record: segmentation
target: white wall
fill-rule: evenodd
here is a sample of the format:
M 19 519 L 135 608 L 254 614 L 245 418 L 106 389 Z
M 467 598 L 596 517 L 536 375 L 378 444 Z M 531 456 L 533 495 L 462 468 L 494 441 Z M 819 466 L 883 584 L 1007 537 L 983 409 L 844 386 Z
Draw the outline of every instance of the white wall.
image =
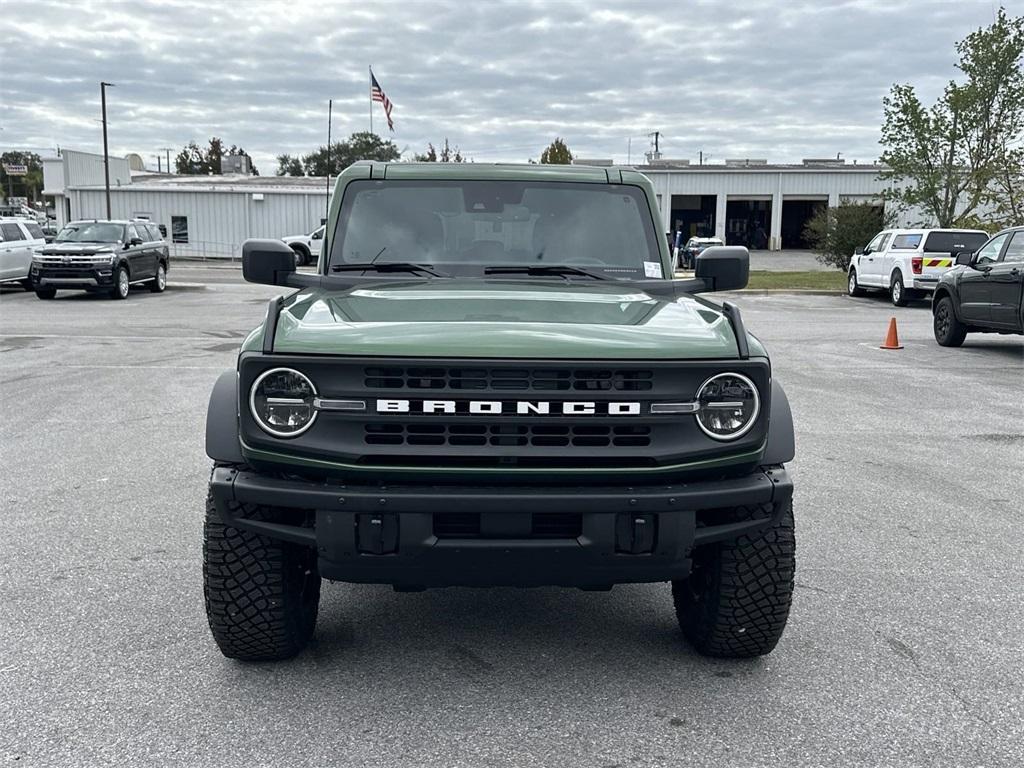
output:
M 255 200 L 253 190 L 196 190 L 164 189 L 135 184 L 111 189 L 112 217 L 117 218 L 144 216 L 167 227 L 169 241 L 172 234 L 172 216 L 186 216 L 188 226 L 188 244 L 172 244 L 175 254 L 208 257 L 240 257 L 240 246 L 247 238 L 276 238 L 313 231 L 326 215 L 326 191 L 315 190 L 289 191 L 260 191 L 263 200 Z M 70 190 L 72 216 L 76 218 L 105 217 L 105 202 L 103 189 Z

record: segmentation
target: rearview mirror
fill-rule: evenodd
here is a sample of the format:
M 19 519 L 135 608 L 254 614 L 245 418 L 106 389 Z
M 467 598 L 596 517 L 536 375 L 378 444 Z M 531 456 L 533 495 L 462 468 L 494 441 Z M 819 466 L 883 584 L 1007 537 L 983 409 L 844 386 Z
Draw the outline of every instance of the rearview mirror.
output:
M 713 246 L 702 251 L 696 258 L 695 277 L 704 280 L 710 291 L 740 290 L 747 285 L 749 278 L 749 253 L 746 247 L 738 246 Z
M 289 275 L 295 272 L 295 255 L 293 250 L 280 240 L 266 239 L 247 239 L 242 246 L 242 259 L 243 277 L 247 282 L 271 285 L 285 285 Z

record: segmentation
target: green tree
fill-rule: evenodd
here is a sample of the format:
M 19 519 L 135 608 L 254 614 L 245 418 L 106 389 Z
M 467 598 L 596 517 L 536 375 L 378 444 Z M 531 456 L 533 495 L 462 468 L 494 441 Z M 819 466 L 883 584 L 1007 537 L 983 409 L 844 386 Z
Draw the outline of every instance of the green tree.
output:
M 390 140 L 386 141 L 376 134 L 368 132 L 355 132 L 347 140 L 332 143 L 330 154 L 330 165 L 328 169 L 327 146 L 321 146 L 314 152 L 305 155 L 302 159 L 304 170 L 308 175 L 317 176 L 336 175 L 353 163 L 359 160 L 393 161 L 399 159 L 400 153 L 396 145 Z
M 963 82 L 950 81 L 934 104 L 926 108 L 910 84 L 895 84 L 883 101 L 884 121 L 881 132 L 882 162 L 888 168 L 880 176 L 894 183 L 887 196 L 902 205 L 919 207 L 940 227 L 960 226 L 974 222 L 987 210 L 1007 207 L 1005 184 L 999 184 L 999 174 L 1020 146 L 1024 129 L 1024 74 L 1021 64 L 1024 53 L 1024 17 L 1010 18 L 1002 7 L 992 25 L 974 31 L 956 45 Z
M 562 138 L 556 138 L 542 153 L 540 159 L 540 164 L 571 164 L 573 157 L 569 149 Z
M 892 215 L 884 213 L 883 206 L 868 202 L 849 203 L 844 201 L 838 207 L 830 208 L 826 205 L 820 206 L 805 225 L 804 236 L 816 252 L 817 261 L 844 271 L 848 269 L 851 256 L 857 249 L 862 248 L 880 231 L 892 223 Z
M 277 176 L 304 176 L 304 171 L 302 162 L 299 157 L 288 154 L 282 154 L 277 156 L 278 166 L 276 173 Z
M 38 201 L 43 185 L 42 161 L 37 153 L 14 150 L 3 152 L 0 156 L 0 193 L 6 195 L 10 192 L 13 197 L 26 197 L 31 201 Z M 28 172 L 25 176 L 8 176 L 1 164 L 22 165 L 27 166 Z
M 211 137 L 206 148 L 202 148 L 194 141 L 190 141 L 178 154 L 175 159 L 176 173 L 184 175 L 200 175 L 219 174 L 223 171 L 221 163 L 224 156 L 240 155 L 248 157 L 253 175 L 259 175 L 258 170 L 253 163 L 251 157 L 244 149 L 233 144 L 229 149 L 225 150 L 223 141 L 218 137 Z
M 466 162 L 457 146 L 452 148 L 449 143 L 449 139 L 445 137 L 441 152 L 437 151 L 432 143 L 428 143 L 427 153 L 414 155 L 414 160 L 418 162 L 428 162 L 461 163 Z

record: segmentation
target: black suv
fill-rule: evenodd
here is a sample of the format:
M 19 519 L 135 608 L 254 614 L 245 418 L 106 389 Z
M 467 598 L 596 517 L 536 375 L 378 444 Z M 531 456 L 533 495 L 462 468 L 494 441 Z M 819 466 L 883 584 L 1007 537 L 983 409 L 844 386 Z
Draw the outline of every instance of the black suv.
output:
M 956 254 L 956 266 L 943 274 L 934 293 L 932 306 L 935 338 L 940 345 L 955 347 L 962 344 L 967 334 L 973 332 L 1024 333 L 1024 227 L 1014 227 L 998 233 L 975 252 L 963 251 Z
M 42 299 L 52 299 L 59 288 L 81 289 L 107 292 L 115 299 L 126 299 L 133 283 L 146 283 L 153 292 L 164 292 L 170 259 L 168 247 L 157 224 L 142 220 L 83 220 L 71 222 L 61 229 L 52 243 L 39 250 L 33 258 L 30 277 L 37 296 Z

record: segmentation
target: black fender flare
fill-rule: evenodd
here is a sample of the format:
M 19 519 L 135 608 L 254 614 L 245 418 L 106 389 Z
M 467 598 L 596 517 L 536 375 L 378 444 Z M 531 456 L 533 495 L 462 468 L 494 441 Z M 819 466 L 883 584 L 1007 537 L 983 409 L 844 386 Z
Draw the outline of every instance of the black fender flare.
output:
M 954 291 L 953 287 L 947 284 L 939 284 L 933 292 L 931 306 L 931 312 L 934 316 L 938 303 L 944 297 L 949 297 L 951 301 L 955 318 L 962 323 L 960 315 L 960 305 L 958 293 Z
M 238 371 L 230 370 L 221 374 L 214 385 L 208 405 L 205 440 L 206 453 L 213 461 L 239 464 L 244 463 L 239 442 L 238 389 Z
M 769 429 L 763 461 L 765 465 L 785 464 L 793 460 L 795 453 L 795 435 L 792 414 L 788 399 L 781 385 L 773 378 L 771 386 L 771 397 L 769 417 Z

